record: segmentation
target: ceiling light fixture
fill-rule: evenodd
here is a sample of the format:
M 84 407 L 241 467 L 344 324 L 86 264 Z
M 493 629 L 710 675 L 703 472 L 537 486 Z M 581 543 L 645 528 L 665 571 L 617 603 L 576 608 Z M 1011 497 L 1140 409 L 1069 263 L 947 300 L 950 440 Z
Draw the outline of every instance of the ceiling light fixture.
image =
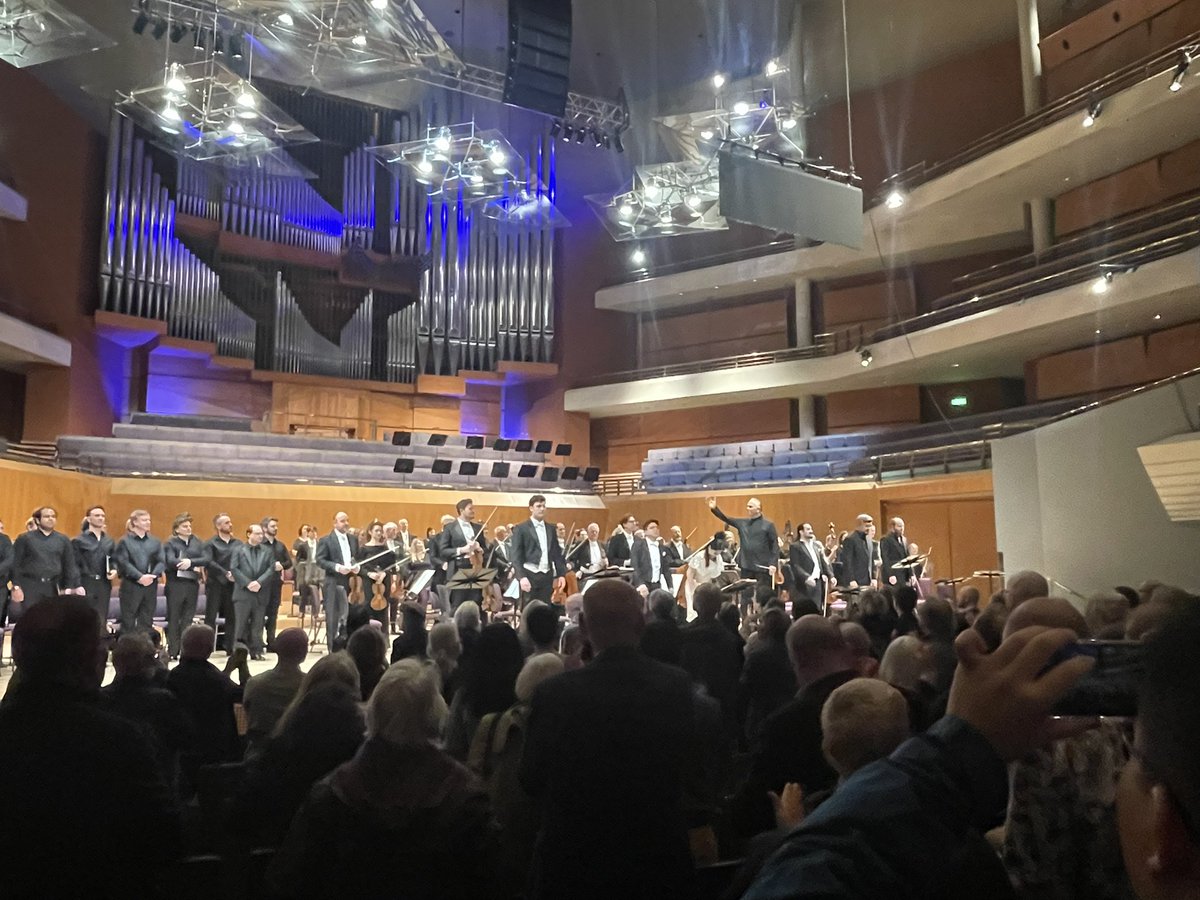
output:
M 630 258 L 631 262 L 636 266 L 641 267 L 646 263 L 647 256 L 644 250 L 640 248 L 637 248 L 632 251 Z
M 726 84 L 726 78 L 724 74 L 721 73 L 717 73 L 712 76 L 711 82 L 714 89 L 719 90 Z
M 294 20 L 291 14 L 287 12 L 283 12 L 276 19 L 277 24 L 287 27 L 294 26 Z
M 1094 100 L 1089 106 L 1082 121 L 1082 127 L 1087 128 L 1092 127 L 1100 116 L 1103 110 L 1103 103 L 1099 100 Z
M 1155 322 L 1161 320 L 1161 314 L 1155 314 L 1153 318 Z
M 860 365 L 864 368 L 869 367 L 873 361 L 873 356 L 868 348 L 863 348 L 859 351 L 860 361 Z
M 1095 295 L 1101 295 L 1107 293 L 1114 278 L 1113 272 L 1107 272 L 1093 280 L 1090 290 Z
M 906 203 L 906 198 L 903 192 L 898 188 L 893 188 L 887 195 L 884 201 L 886 208 L 893 210 L 901 208 Z
M 750 108 L 749 104 L 745 101 L 739 101 L 734 104 L 733 109 L 734 115 L 744 116 L 749 112 Z
M 1189 70 L 1191 59 L 1190 54 L 1186 51 L 1181 51 L 1181 60 L 1175 72 L 1169 87 L 1170 92 L 1176 92 L 1181 91 L 1183 80 Z
M 449 126 L 429 127 L 424 139 L 367 149 L 390 167 L 401 166 L 411 170 L 419 182 L 427 186 L 431 195 L 461 193 L 465 202 L 497 200 L 508 195 L 513 184 L 513 174 L 523 170 L 524 162 L 499 131 L 478 131 L 473 122 Z
M 365 33 L 359 32 L 352 37 L 351 41 L 354 46 L 361 48 L 367 46 L 367 37 Z
M 386 10 L 389 4 L 389 0 L 370 0 L 370 4 L 375 10 L 382 11 Z

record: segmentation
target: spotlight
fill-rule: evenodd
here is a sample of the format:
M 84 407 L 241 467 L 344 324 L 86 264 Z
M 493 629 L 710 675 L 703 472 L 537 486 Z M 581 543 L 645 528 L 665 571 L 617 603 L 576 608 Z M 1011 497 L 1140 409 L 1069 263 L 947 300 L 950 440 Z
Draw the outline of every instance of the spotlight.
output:
M 586 130 L 583 126 L 576 128 L 575 142 L 578 144 L 583 144 L 586 136 Z
M 204 51 L 206 40 L 204 30 L 198 27 L 194 31 L 194 35 L 193 46 L 195 51 Z
M 733 105 L 733 110 L 736 115 L 746 115 L 749 111 L 749 104 L 744 101 L 738 101 Z
M 643 190 L 645 197 L 649 200 L 658 200 L 660 193 L 660 189 L 656 182 L 647 182 Z
M 387 9 L 389 4 L 387 0 L 370 0 L 371 7 L 379 11 L 383 11 Z
M 700 138 L 705 141 L 709 141 L 713 139 L 715 133 L 710 129 L 705 129 L 700 132 Z
M 696 194 L 690 194 L 685 198 L 685 202 L 688 207 L 694 210 L 698 209 L 702 205 L 702 200 L 700 196 Z
M 603 149 L 610 150 L 612 146 L 612 140 L 609 134 L 606 131 L 602 136 L 602 141 Z
M 138 35 L 143 35 L 150 21 L 145 11 L 140 11 L 138 14 L 132 27 L 133 32 Z
M 593 128 L 591 132 L 595 148 L 600 148 L 603 146 L 603 142 L 602 137 L 600 133 L 597 129 Z
M 171 27 L 170 34 L 170 39 L 172 43 L 179 43 L 186 33 L 187 27 L 181 23 L 177 23 Z
M 283 12 L 276 19 L 277 24 L 287 27 L 293 26 L 294 22 L 293 18 L 289 12 Z
M 1183 80 L 1189 69 L 1191 59 L 1189 53 L 1183 52 L 1181 55 L 1181 61 L 1175 72 L 1172 80 L 1169 86 L 1169 90 L 1173 92 L 1178 92 L 1182 87 Z
M 549 135 L 552 139 L 558 136 L 562 128 L 562 122 L 557 119 L 553 121 L 549 130 Z
M 257 101 L 253 93 L 248 90 L 242 90 L 238 95 L 235 102 L 239 108 L 251 110 L 255 109 Z
M 635 266 L 641 267 L 645 264 L 647 257 L 645 251 L 640 248 L 636 248 L 631 254 L 630 259 Z
M 623 218 L 628 218 L 633 216 L 634 212 L 633 206 L 627 202 L 625 202 L 620 206 L 618 211 L 620 216 Z
M 224 38 L 222 34 L 218 32 L 214 32 L 213 51 L 214 55 L 224 55 Z
M 873 361 L 873 357 L 869 349 L 864 348 L 860 350 L 860 365 L 865 368 L 870 366 Z
M 161 39 L 166 33 L 168 29 L 168 22 L 163 19 L 156 19 L 152 29 L 152 36 L 157 40 Z
M 1115 275 L 1111 272 L 1107 272 L 1094 280 L 1090 288 L 1091 293 L 1095 295 L 1101 295 L 1107 293 Z
M 439 132 L 433 143 L 435 148 L 440 152 L 445 153 L 449 151 L 451 146 L 451 134 L 448 128 L 442 127 Z
M 361 32 L 355 35 L 354 35 L 351 41 L 354 46 L 361 48 L 367 46 L 367 38 L 366 34 Z
M 666 225 L 672 223 L 674 219 L 672 210 L 669 207 L 660 211 L 660 223 Z
M 181 121 L 181 116 L 177 108 L 172 103 L 167 103 L 159 113 L 160 118 L 167 123 L 173 124 Z
M 235 33 L 229 37 L 229 45 L 230 55 L 232 59 L 239 60 L 243 58 L 243 36 L 239 33 Z
M 489 154 L 489 160 L 493 166 L 499 167 L 504 165 L 506 161 L 506 156 L 503 150 L 498 147 L 494 147 Z
M 417 170 L 423 174 L 429 174 L 433 172 L 433 165 L 427 158 L 423 158 L 417 165 Z
M 183 95 L 187 92 L 186 84 L 180 76 L 176 67 L 172 66 L 171 72 L 165 83 L 165 88 L 169 93 L 177 95 Z
M 772 77 L 780 73 L 781 69 L 776 59 L 773 59 L 768 61 L 764 71 L 767 78 Z
M 1096 100 L 1090 104 L 1082 121 L 1082 126 L 1086 128 L 1092 127 L 1101 114 L 1102 110 L 1102 101 Z
M 906 199 L 902 191 L 898 188 L 893 188 L 888 194 L 885 199 L 885 206 L 889 209 L 895 210 L 900 208 L 905 204 Z
M 574 128 L 570 125 L 564 123 L 562 131 L 562 140 L 567 143 L 571 142 L 574 135 Z
M 715 90 L 720 90 L 726 83 L 726 79 L 723 73 L 717 73 L 712 76 L 711 82 Z
M 797 124 L 797 121 L 794 117 L 788 116 L 781 121 L 781 128 L 786 131 L 789 131 L 795 128 Z

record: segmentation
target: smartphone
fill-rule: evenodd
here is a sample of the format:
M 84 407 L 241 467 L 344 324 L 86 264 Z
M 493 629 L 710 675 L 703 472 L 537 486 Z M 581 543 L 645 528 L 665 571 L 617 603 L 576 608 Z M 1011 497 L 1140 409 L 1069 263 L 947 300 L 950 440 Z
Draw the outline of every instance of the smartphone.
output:
M 1062 716 L 1136 717 L 1138 695 L 1144 673 L 1143 645 L 1138 642 L 1118 641 L 1082 640 L 1066 646 L 1052 658 L 1047 668 L 1078 655 L 1090 656 L 1096 660 L 1094 667 L 1063 696 L 1053 709 L 1053 714 Z

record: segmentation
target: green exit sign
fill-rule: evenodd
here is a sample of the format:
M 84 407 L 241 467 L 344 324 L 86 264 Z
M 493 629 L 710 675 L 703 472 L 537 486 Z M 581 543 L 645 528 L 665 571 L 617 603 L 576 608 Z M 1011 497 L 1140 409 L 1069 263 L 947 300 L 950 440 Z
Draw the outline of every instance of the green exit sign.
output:
M 949 402 L 951 407 L 958 408 L 966 408 L 969 404 L 969 400 L 967 396 L 963 395 L 957 395 L 951 397 Z

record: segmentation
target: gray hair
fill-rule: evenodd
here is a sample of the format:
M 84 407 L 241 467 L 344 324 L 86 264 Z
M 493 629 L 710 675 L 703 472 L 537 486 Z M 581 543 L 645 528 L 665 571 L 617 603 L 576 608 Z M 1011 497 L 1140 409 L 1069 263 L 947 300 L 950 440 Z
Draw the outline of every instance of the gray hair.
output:
M 368 704 L 366 715 L 368 735 L 398 746 L 420 745 L 439 739 L 447 716 L 447 707 L 441 695 L 440 677 L 437 668 L 429 664 L 410 658 L 392 664 L 383 675 Z
M 887 648 L 881 661 L 878 675 L 880 679 L 896 687 L 910 691 L 915 690 L 919 683 L 924 677 L 933 674 L 932 660 L 924 643 L 918 638 L 912 635 L 903 635 L 893 640 Z
M 562 659 L 557 653 L 537 653 L 526 660 L 515 682 L 515 695 L 519 703 L 528 703 L 531 699 L 536 688 L 545 680 L 564 671 L 565 665 Z
M 466 630 L 481 631 L 482 626 L 480 606 L 474 601 L 469 600 L 462 603 L 454 613 L 454 622 L 460 631 Z

